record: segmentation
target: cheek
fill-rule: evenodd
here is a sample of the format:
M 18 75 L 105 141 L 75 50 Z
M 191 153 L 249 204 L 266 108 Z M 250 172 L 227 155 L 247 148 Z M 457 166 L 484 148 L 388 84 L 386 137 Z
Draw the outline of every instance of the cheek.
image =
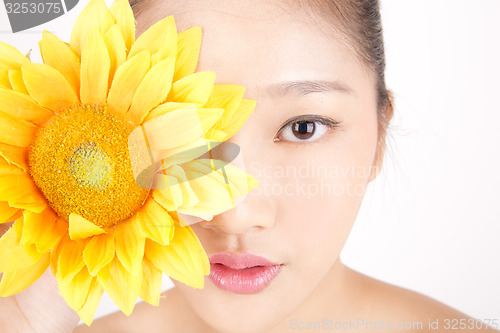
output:
M 349 128 L 347 122 L 344 131 L 336 133 L 327 142 L 310 145 L 306 148 L 290 149 L 289 153 L 276 160 L 275 173 L 268 180 L 273 188 L 282 190 L 269 195 L 277 202 L 278 218 L 275 226 L 288 242 L 293 256 L 291 264 L 298 264 L 296 268 L 304 278 L 311 279 L 311 272 L 325 274 L 338 257 L 356 218 L 369 179 L 375 153 L 377 132 L 375 118 L 364 126 Z

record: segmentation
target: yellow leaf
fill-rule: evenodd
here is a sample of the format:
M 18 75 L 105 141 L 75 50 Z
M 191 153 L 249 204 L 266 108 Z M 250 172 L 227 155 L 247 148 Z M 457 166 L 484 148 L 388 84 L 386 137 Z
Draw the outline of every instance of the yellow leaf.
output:
M 137 220 L 139 224 L 141 232 L 144 236 L 163 245 L 168 245 L 174 228 L 172 219 L 166 210 L 154 200 L 149 198 L 138 213 Z
M 116 251 L 116 256 L 125 269 L 132 274 L 136 275 L 141 268 L 141 264 L 144 253 L 145 239 L 139 228 L 139 223 L 136 218 L 132 218 L 127 221 L 122 222 L 117 225 L 114 231 L 114 235 Z
M 88 273 L 87 268 L 85 266 L 73 277 L 58 285 L 62 296 L 71 308 L 76 311 L 80 310 L 85 302 L 87 298 L 93 277 Z
M 32 244 L 36 245 L 37 250 L 43 253 L 53 248 L 62 238 L 67 232 L 67 224 L 62 221 L 53 211 L 52 209 L 47 207 L 45 210 L 40 213 L 36 213 L 28 211 L 24 211 L 24 221 L 23 234 L 21 238 L 21 244 L 27 245 Z
M 88 37 L 88 41 L 82 49 L 80 78 L 81 82 L 80 89 L 80 99 L 83 104 L 104 104 L 106 100 L 108 89 L 108 80 L 110 68 L 110 59 L 106 45 L 102 36 L 97 30 L 97 27 Z
M 7 202 L 0 202 L 0 223 L 14 222 L 14 215 L 19 212 L 19 209 L 10 207 Z
M 78 240 L 105 233 L 105 231 L 91 222 L 80 216 L 74 213 L 69 214 L 69 235 L 72 240 Z
M 87 240 L 80 240 L 74 241 L 68 238 L 63 238 L 58 246 L 57 271 L 56 277 L 59 283 L 63 283 L 71 279 L 84 267 L 85 263 L 83 259 L 83 252 L 87 243 Z
M 0 142 L 11 145 L 21 147 L 27 147 L 31 144 L 34 139 L 38 127 L 35 125 L 26 121 L 17 119 L 4 113 L 0 112 Z
M 194 27 L 181 32 L 178 34 L 177 55 L 176 67 L 173 81 L 175 82 L 184 77 L 193 74 L 195 71 L 198 63 L 201 44 L 202 32 L 200 27 Z
M 215 73 L 206 71 L 204 72 L 198 72 L 187 76 L 175 82 L 174 83 L 170 92 L 167 98 L 167 101 L 199 104 L 201 106 L 207 102 L 213 90 L 215 79 Z
M 148 52 L 146 51 L 138 54 L 130 59 L 120 66 L 116 72 L 108 95 L 108 103 L 112 109 L 119 113 L 124 114 L 127 112 L 133 99 L 135 93 L 144 76 L 150 67 L 150 58 Z
M 141 133 L 145 132 L 147 136 L 144 140 L 149 143 L 149 147 L 154 151 L 156 150 L 171 149 L 186 144 L 199 138 L 203 135 L 203 131 L 201 125 L 196 109 L 181 109 L 177 110 L 174 110 L 152 119 L 144 123 L 133 131 Z
M 51 110 L 56 113 L 62 108 L 77 105 L 79 101 L 77 96 L 70 84 L 62 74 L 48 65 L 40 64 L 27 64 L 22 67 L 23 78 L 27 89 L 33 99 L 39 104 Z
M 33 265 L 40 260 L 42 254 L 36 250 L 35 245 L 24 245 L 20 244 L 20 239 L 22 234 L 23 224 L 23 219 L 18 219 L 13 225 L 0 239 L 0 253 L 2 254 L 0 257 L 0 272 L 13 272 Z
M 62 41 L 57 37 L 44 29 L 42 36 L 42 40 L 40 43 L 44 63 L 52 67 L 61 73 L 66 79 L 71 86 L 75 94 L 79 95 L 80 87 L 80 59 L 67 44 Z
M 23 268 L 12 272 L 8 272 L 4 273 L 1 279 L 0 284 L 0 297 L 6 297 L 11 296 L 15 294 L 24 290 L 33 284 L 45 271 L 48 268 L 50 255 L 49 253 L 46 253 L 40 257 L 40 258 L 34 265 Z
M 88 295 L 86 300 L 84 304 L 81 309 L 77 311 L 78 314 L 84 323 L 88 326 L 90 326 L 92 322 L 100 300 L 104 290 L 95 277 L 92 280 Z
M 115 250 L 114 233 L 109 233 L 95 236 L 88 242 L 83 253 L 83 257 L 86 265 L 91 275 L 96 276 L 98 271 L 112 260 L 115 254 Z
M 135 40 L 135 20 L 133 12 L 128 1 L 126 0 L 116 0 L 110 8 L 110 11 L 121 31 L 121 34 L 126 46 L 126 50 L 130 51 L 131 47 Z
M 28 147 L 18 147 L 1 143 L 0 144 L 0 154 L 7 162 L 20 168 L 26 172 L 28 169 Z
M 169 16 L 159 21 L 145 31 L 134 43 L 129 53 L 128 58 L 130 58 L 141 52 L 147 50 L 152 57 L 157 52 L 160 56 L 154 57 L 158 62 L 171 56 L 176 56 L 177 52 L 177 30 L 173 16 Z
M 52 112 L 35 103 L 33 99 L 26 94 L 2 88 L 0 88 L 0 111 L 16 118 L 32 122 L 39 125 L 43 124 L 54 115 Z
M 32 180 L 30 176 L 17 167 L 3 164 L 4 165 L 0 165 L 0 201 L 8 201 L 11 207 L 29 209 L 36 212 L 40 212 L 47 206 L 44 198 Z
M 99 32 L 103 34 L 115 23 L 114 19 L 108 9 L 104 0 L 91 0 L 84 8 L 78 17 L 76 22 L 73 27 L 70 42 L 71 47 L 75 50 L 78 55 L 80 55 L 83 48 L 88 39 L 88 36 L 96 27 Z
M 29 94 L 24 83 L 24 81 L 22 77 L 22 72 L 18 69 L 12 69 L 8 70 L 8 76 L 10 84 L 13 90 L 25 94 Z
M 161 283 L 162 279 L 162 272 L 153 265 L 148 259 L 144 258 L 143 263 L 143 278 L 139 296 L 142 299 L 146 302 L 155 306 L 159 305 L 160 296 L 162 287 Z
M 104 34 L 104 40 L 109 54 L 110 64 L 109 76 L 108 83 L 108 87 L 110 88 L 116 71 L 124 62 L 126 59 L 126 49 L 125 42 L 121 34 L 120 27 L 115 24 Z M 119 0 L 120 2 L 123 0 Z
M 225 126 L 221 128 L 226 134 L 225 140 L 226 140 L 233 136 L 243 125 L 250 115 L 254 110 L 256 105 L 256 101 L 249 99 L 243 99 L 243 100 L 237 110 L 229 121 L 225 122 Z
M 171 86 L 175 61 L 175 57 L 170 57 L 161 61 L 155 65 L 148 71 L 138 87 L 136 91 L 131 105 L 129 111 L 130 118 L 137 124 L 141 123 L 148 112 L 153 108 L 159 105 L 167 96 Z
M 97 275 L 98 280 L 110 297 L 125 315 L 129 316 L 132 312 L 138 296 L 142 283 L 142 269 L 139 270 L 139 274 L 135 275 L 132 274 L 127 271 L 116 257 L 111 262 L 100 270 Z M 126 289 L 122 288 L 126 285 Z

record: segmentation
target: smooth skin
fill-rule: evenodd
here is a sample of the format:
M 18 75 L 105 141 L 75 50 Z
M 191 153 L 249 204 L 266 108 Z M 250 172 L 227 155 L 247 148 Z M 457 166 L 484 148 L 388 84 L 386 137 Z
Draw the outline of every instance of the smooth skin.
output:
M 322 321 L 345 322 L 361 320 L 376 322 L 421 322 L 422 329 L 410 329 L 405 331 L 428 332 L 428 320 L 470 319 L 465 315 L 425 296 L 381 282 L 352 270 L 341 263 L 339 256 L 357 215 L 366 186 L 375 178 L 382 166 L 381 156 L 385 147 L 378 144 L 375 76 L 336 34 L 317 16 L 309 16 L 292 1 L 183 0 L 179 1 L 151 1 L 138 17 L 137 29 L 139 34 L 161 18 L 174 14 L 178 31 L 198 25 L 204 32 L 198 70 L 216 71 L 216 84 L 238 84 L 247 87 L 245 97 L 257 100 L 257 108 L 238 133 L 229 140 L 242 148 L 239 166 L 259 180 L 261 185 L 254 189 L 233 209 L 192 226 L 209 256 L 222 251 L 239 253 L 249 251 L 282 265 L 280 274 L 261 292 L 251 295 L 240 295 L 219 289 L 206 277 L 204 290 L 194 289 L 175 281 L 176 287 L 164 293 L 159 308 L 140 302 L 129 318 L 119 312 L 97 320 L 90 327 L 79 326 L 75 332 L 224 332 L 289 332 L 301 323 Z M 14 297 L 0 300 L 1 332 L 4 325 L 31 325 L 34 332 L 71 332 L 79 319 L 57 294 L 54 279 L 47 273 L 35 285 Z M 316 133 L 307 141 L 299 141 L 289 126 L 277 132 L 289 119 L 303 115 L 314 115 L 341 123 L 337 128 L 329 128 L 314 122 Z M 404 330 L 378 328 L 377 332 L 400 332 Z M 360 326 L 356 332 L 371 332 L 367 327 Z M 475 332 L 479 330 L 457 330 L 461 332 Z

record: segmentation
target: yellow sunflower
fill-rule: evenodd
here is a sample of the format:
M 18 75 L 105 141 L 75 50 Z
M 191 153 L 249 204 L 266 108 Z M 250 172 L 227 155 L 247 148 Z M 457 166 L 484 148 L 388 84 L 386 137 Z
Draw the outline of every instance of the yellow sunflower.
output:
M 196 72 L 202 35 L 200 28 L 196 27 L 177 33 L 174 17 L 168 17 L 158 22 L 135 40 L 135 21 L 128 0 L 118 0 L 108 9 L 103 0 L 92 0 L 83 10 L 75 24 L 69 45 L 45 30 L 40 45 L 44 64 L 32 63 L 16 49 L 0 42 L 0 223 L 16 221 L 0 239 L 0 272 L 4 273 L 0 285 L 0 296 L 9 296 L 28 288 L 49 266 L 57 279 L 61 294 L 87 325 L 91 324 L 102 294 L 105 290 L 126 315 L 131 314 L 138 297 L 156 306 L 159 302 L 162 273 L 195 288 L 202 288 L 210 269 L 207 257 L 197 237 L 177 212 L 207 218 L 233 208 L 235 199 L 245 194 L 258 184 L 256 180 L 238 168 L 219 160 L 201 157 L 211 147 L 226 140 L 236 133 L 254 109 L 255 101 L 243 98 L 245 88 L 237 85 L 214 85 L 214 72 Z

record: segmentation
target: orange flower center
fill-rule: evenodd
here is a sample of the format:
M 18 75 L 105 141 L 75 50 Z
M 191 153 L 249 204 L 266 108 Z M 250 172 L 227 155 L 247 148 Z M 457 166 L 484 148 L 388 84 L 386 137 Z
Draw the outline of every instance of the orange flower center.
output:
M 142 206 L 150 191 L 140 187 L 136 184 L 132 170 L 128 146 L 128 137 L 134 126 L 116 115 L 106 106 L 87 105 L 66 109 L 53 117 L 40 129 L 30 148 L 29 158 L 30 174 L 50 205 L 59 216 L 68 219 L 70 213 L 75 213 L 101 227 L 110 227 L 133 216 Z

